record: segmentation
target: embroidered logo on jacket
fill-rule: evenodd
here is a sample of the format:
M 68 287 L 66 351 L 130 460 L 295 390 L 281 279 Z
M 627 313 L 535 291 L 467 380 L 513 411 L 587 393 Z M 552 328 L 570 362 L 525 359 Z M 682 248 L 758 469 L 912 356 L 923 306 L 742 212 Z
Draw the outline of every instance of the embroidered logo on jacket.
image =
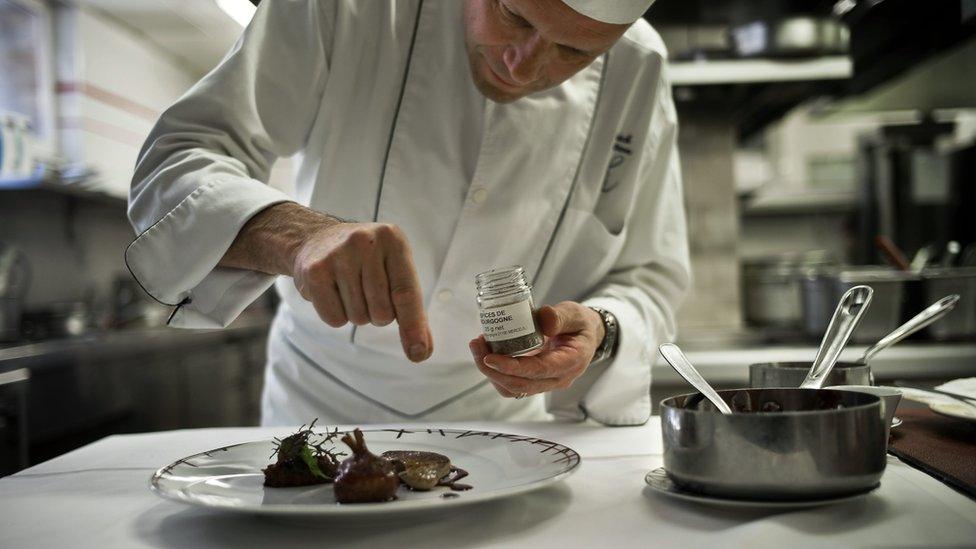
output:
M 608 165 L 601 192 L 606 193 L 611 191 L 618 186 L 621 181 L 617 168 L 621 167 L 629 158 L 632 154 L 631 144 L 632 138 L 632 134 L 620 134 L 616 136 L 613 148 L 613 154 Z

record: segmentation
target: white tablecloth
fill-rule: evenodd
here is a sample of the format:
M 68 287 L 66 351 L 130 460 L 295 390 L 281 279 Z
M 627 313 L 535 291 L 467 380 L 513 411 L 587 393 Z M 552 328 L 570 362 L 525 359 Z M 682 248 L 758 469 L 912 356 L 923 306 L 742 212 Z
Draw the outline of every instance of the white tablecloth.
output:
M 520 496 L 475 505 L 441 516 L 423 516 L 415 522 L 336 524 L 311 524 L 203 510 L 160 499 L 148 490 L 148 480 L 154 469 L 190 454 L 233 443 L 289 434 L 290 430 L 253 428 L 189 430 L 150 434 L 113 436 L 0 481 L 0 548 L 68 547 L 236 547 L 292 547 L 457 546 L 583 547 L 672 546 L 687 549 L 706 546 L 793 549 L 806 546 L 839 547 L 973 546 L 976 542 L 976 502 L 950 489 L 933 478 L 890 457 L 880 490 L 858 501 L 823 508 L 787 511 L 762 511 L 708 507 L 662 498 L 644 487 L 644 473 L 662 465 L 659 419 L 655 417 L 647 426 L 630 428 L 609 428 L 583 424 L 466 424 L 461 427 L 536 436 L 568 444 L 583 455 L 582 468 L 564 483 Z M 436 427 L 459 427 L 445 423 Z

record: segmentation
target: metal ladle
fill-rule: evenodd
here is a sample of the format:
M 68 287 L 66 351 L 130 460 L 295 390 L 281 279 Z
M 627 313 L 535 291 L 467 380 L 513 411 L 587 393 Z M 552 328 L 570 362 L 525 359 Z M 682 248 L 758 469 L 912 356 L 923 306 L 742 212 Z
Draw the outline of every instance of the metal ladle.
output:
M 960 299 L 960 295 L 954 294 L 945 297 L 930 306 L 902 325 L 897 328 L 866 350 L 858 362 L 865 364 L 878 353 L 899 342 L 914 333 L 926 327 L 940 319 L 953 309 L 956 304 Z
M 842 351 L 860 320 L 870 304 L 873 296 L 873 289 L 867 286 L 860 285 L 849 289 L 842 297 L 831 319 L 824 337 L 812 366 L 806 377 L 800 385 L 800 388 L 807 388 L 820 389 L 835 365 Z
M 681 350 L 677 345 L 670 343 L 659 345 L 659 351 L 668 363 L 687 381 L 711 402 L 722 414 L 731 415 L 733 412 L 727 403 L 719 397 L 715 390 L 714 390 L 688 360 Z

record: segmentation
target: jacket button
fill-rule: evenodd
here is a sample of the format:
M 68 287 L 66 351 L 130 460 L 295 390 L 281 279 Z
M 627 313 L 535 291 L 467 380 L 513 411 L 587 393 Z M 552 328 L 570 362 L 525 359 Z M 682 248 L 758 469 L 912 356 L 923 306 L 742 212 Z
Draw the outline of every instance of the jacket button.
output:
M 473 191 L 472 196 L 472 201 L 476 204 L 481 204 L 485 202 L 488 196 L 488 189 L 480 188 Z
M 437 295 L 437 299 L 442 302 L 446 302 L 452 299 L 454 295 L 452 291 L 448 289 L 440 290 Z

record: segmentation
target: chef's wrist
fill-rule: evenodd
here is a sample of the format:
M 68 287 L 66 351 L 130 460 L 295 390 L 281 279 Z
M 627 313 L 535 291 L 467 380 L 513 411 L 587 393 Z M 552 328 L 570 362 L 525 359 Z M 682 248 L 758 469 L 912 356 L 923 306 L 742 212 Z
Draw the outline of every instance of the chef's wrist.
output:
M 587 310 L 587 314 L 594 328 L 593 329 L 595 336 L 596 345 L 599 347 L 605 338 L 605 327 L 601 313 L 592 307 L 585 306 L 585 310 Z
M 284 264 L 287 268 L 286 275 L 293 276 L 305 248 L 311 246 L 313 249 L 322 245 L 324 233 L 346 221 L 302 206 L 303 211 L 299 212 L 292 212 L 289 222 L 289 237 L 282 255 Z M 316 253 L 310 255 L 316 258 Z
M 592 310 L 599 316 L 599 324 L 601 328 L 597 333 L 603 335 L 598 338 L 599 343 L 590 362 L 597 363 L 612 359 L 615 354 L 618 340 L 619 328 L 616 317 L 613 313 L 605 309 L 598 307 L 588 307 Z
M 342 222 L 338 219 L 292 202 L 282 202 L 268 207 L 252 217 L 242 228 L 220 262 L 220 266 L 252 270 L 277 275 L 292 276 L 299 251 L 312 237 L 321 231 Z

